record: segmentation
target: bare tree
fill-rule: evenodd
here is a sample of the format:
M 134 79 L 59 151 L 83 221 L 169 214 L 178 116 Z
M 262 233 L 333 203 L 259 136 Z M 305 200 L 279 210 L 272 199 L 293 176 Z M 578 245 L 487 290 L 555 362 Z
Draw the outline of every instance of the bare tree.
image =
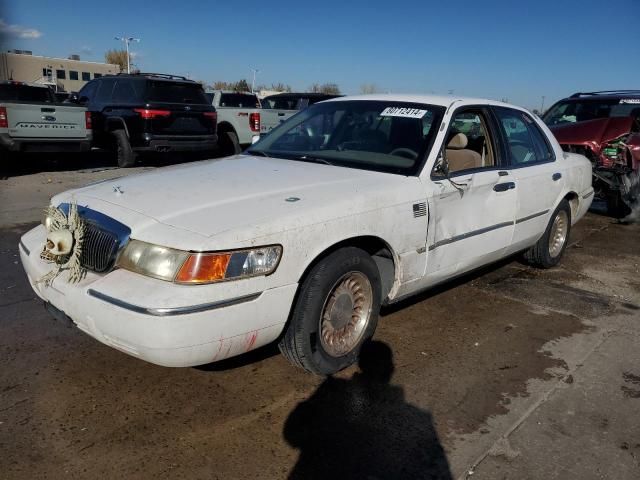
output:
M 322 84 L 314 83 L 309 87 L 308 91 L 314 93 L 321 93 L 337 95 L 341 94 L 339 87 L 336 83 L 326 83 Z
M 126 71 L 127 67 L 127 54 L 126 50 L 118 50 L 114 49 L 112 50 L 108 50 L 105 54 L 105 62 L 110 64 L 114 64 L 119 66 L 121 72 Z
M 360 86 L 360 92 L 363 94 L 370 94 L 379 93 L 380 91 L 376 84 L 373 83 L 369 84 L 365 83 Z

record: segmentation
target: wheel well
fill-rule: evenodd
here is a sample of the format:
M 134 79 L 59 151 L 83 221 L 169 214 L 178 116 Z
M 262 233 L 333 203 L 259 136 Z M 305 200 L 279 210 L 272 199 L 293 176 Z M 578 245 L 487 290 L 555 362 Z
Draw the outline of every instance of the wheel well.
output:
M 570 192 L 563 198 L 568 201 L 571 209 L 571 214 L 572 222 L 576 217 L 578 212 L 579 202 L 579 198 L 576 192 Z
M 235 129 L 234 128 L 230 123 L 226 122 L 222 122 L 217 125 L 217 131 L 220 132 L 231 132 L 235 133 Z
M 307 267 L 298 281 L 300 284 L 310 271 L 317 263 L 328 255 L 341 248 L 350 247 L 354 247 L 362 249 L 371 255 L 377 266 L 380 274 L 381 284 L 381 302 L 384 302 L 394 284 L 396 268 L 394 255 L 391 249 L 387 243 L 379 237 L 371 236 L 361 236 L 344 240 L 329 247 L 319 254 Z

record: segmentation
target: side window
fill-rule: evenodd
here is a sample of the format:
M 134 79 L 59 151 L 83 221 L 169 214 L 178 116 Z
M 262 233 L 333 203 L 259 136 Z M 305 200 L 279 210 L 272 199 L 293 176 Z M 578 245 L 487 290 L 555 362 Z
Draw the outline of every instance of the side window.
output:
M 487 121 L 483 112 L 479 110 L 468 110 L 458 113 L 453 117 L 448 134 L 445 152 L 450 172 L 454 173 L 472 169 L 496 167 L 497 163 L 494 144 L 491 139 Z
M 97 87 L 97 82 L 90 82 L 85 85 L 80 91 L 78 95 L 79 98 L 82 103 L 92 100 L 95 95 Z
M 115 85 L 113 90 L 112 99 L 114 102 L 125 103 L 135 103 L 137 96 L 132 82 L 125 80 L 118 80 Z
M 511 164 L 515 166 L 553 160 L 554 156 L 543 134 L 532 119 L 522 112 L 506 108 L 499 107 L 495 109 L 498 118 L 506 139 L 510 158 Z
M 522 114 L 527 122 L 527 125 L 537 151 L 537 155 L 538 161 L 544 162 L 553 161 L 555 160 L 555 155 L 545 135 L 538 126 L 535 121 L 525 114 Z
M 111 102 L 111 97 L 115 82 L 115 79 L 106 79 L 99 82 L 99 85 L 96 97 L 97 102 Z

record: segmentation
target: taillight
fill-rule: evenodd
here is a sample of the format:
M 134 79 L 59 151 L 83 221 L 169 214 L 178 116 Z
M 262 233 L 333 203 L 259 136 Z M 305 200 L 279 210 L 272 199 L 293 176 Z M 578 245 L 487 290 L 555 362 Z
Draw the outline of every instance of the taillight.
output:
M 256 132 L 260 132 L 260 113 L 255 112 L 257 113 L 250 113 L 249 118 L 249 124 L 251 131 Z
M 85 127 L 87 130 L 91 130 L 92 128 L 92 120 L 91 113 L 87 111 L 85 113 Z
M 160 117 L 167 117 L 171 115 L 171 111 L 167 110 L 147 109 L 133 109 L 136 113 L 140 114 L 143 119 L 152 119 Z
M 215 125 L 217 122 L 217 112 L 204 112 L 203 115 L 207 118 L 211 119 L 212 123 Z
M 8 119 L 6 107 L 0 107 L 0 128 L 8 128 Z

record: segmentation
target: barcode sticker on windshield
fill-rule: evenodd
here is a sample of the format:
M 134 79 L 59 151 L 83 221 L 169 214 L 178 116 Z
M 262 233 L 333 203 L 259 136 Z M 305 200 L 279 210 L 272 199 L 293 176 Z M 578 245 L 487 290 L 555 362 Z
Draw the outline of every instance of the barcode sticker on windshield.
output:
M 413 108 L 399 107 L 386 107 L 380 114 L 381 118 L 385 116 L 395 117 L 416 118 L 417 119 L 423 118 L 427 111 L 428 110 L 417 109 Z

